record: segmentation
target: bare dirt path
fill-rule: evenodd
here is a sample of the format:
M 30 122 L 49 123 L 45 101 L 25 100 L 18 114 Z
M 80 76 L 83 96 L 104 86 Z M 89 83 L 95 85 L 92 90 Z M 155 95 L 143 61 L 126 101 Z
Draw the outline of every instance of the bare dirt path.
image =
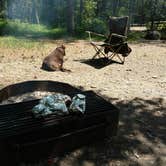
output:
M 66 49 L 66 57 L 65 68 L 69 69 L 73 72 L 47 72 L 40 69 L 43 58 L 57 46 L 64 41 L 57 41 L 45 42 L 42 48 L 34 48 L 30 50 L 22 49 L 10 49 L 0 48 L 0 88 L 10 84 L 33 79 L 42 80 L 54 80 L 68 83 L 75 86 L 84 88 L 86 90 L 92 90 L 104 97 L 116 105 L 121 110 L 119 130 L 118 136 L 114 139 L 96 143 L 88 147 L 84 147 L 74 152 L 57 159 L 56 165 L 77 165 L 81 166 L 102 165 L 118 166 L 129 165 L 150 165 L 162 166 L 166 165 L 166 126 L 165 128 L 166 116 L 165 112 L 166 110 L 166 43 L 162 42 L 141 43 L 129 44 L 133 51 L 126 59 L 125 64 L 112 63 L 106 66 L 93 64 L 89 64 L 88 60 L 93 56 L 94 52 L 93 48 L 86 41 L 78 40 L 80 41 L 67 42 L 65 43 Z

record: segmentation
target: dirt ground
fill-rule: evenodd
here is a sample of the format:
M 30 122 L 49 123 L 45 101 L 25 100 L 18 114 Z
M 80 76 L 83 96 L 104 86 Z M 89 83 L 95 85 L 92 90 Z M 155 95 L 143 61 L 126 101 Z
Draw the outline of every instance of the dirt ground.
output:
M 137 165 L 144 166 L 166 166 L 166 79 L 166 43 L 158 41 L 152 42 L 130 43 L 129 45 L 132 49 L 132 53 L 127 57 L 124 65 L 117 63 L 115 57 L 115 62 L 107 63 L 97 61 L 89 61 L 95 52 L 94 51 L 87 41 L 80 40 L 67 42 L 58 40 L 59 41 L 45 41 L 41 46 L 41 48 L 23 49 L 10 49 L 0 48 L 0 89 L 10 84 L 30 80 L 53 80 L 67 83 L 85 90 L 92 90 L 117 106 L 121 111 L 120 116 L 119 129 L 117 137 L 87 146 L 83 147 L 61 157 L 55 159 L 55 165 L 62 166 L 133 166 Z M 43 58 L 51 52 L 54 48 L 63 43 L 66 45 L 66 60 L 64 64 L 65 68 L 71 70 L 71 72 L 48 72 L 40 69 Z

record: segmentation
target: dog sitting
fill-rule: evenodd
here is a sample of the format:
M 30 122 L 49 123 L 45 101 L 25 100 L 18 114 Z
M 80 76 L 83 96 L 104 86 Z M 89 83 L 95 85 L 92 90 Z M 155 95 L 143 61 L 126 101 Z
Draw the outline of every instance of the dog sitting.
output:
M 62 46 L 58 47 L 46 57 L 45 57 L 43 61 L 42 66 L 41 68 L 48 71 L 65 71 L 65 69 L 63 67 L 65 52 L 65 47 L 64 45 L 60 45 Z

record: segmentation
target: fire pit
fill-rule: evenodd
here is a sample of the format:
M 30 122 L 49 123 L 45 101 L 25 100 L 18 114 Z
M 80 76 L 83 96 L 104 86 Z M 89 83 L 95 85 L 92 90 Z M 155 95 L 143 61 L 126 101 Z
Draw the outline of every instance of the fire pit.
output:
M 50 81 L 30 81 L 11 85 L 6 87 L 0 91 L 0 140 L 1 144 L 0 151 L 0 156 L 1 163 L 7 163 L 10 155 L 13 165 L 12 157 L 17 163 L 21 161 L 28 162 L 34 161 L 49 157 L 54 155 L 58 155 L 71 150 L 82 145 L 87 144 L 93 141 L 116 135 L 118 123 L 119 110 L 111 104 L 102 98 L 91 91 L 82 91 L 67 84 L 58 82 Z M 78 114 L 72 114 L 60 116 L 53 114 L 44 118 L 35 118 L 32 113 L 32 108 L 39 102 L 39 98 L 31 98 L 25 101 L 25 100 L 17 102 L 11 102 L 11 98 L 17 97 L 29 93 L 33 93 L 35 92 L 45 92 L 45 94 L 54 93 L 59 93 L 66 94 L 72 97 L 76 94 L 81 93 L 86 96 L 86 107 L 85 114 L 82 115 Z M 7 102 L 10 97 L 9 103 Z M 2 102 L 5 101 L 5 104 Z

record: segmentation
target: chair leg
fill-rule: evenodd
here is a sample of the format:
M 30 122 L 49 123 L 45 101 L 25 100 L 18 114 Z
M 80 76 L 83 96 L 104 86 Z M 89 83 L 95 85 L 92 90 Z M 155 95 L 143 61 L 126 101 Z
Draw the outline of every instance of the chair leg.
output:
M 125 57 L 123 57 L 123 65 L 125 61 Z
M 116 55 L 116 53 L 114 52 L 109 56 L 110 57 L 108 58 L 112 60 Z
M 115 52 L 112 48 L 112 53 L 109 57 L 111 61 L 115 56 L 117 56 L 121 63 L 122 64 L 124 64 L 125 60 L 125 57 L 123 56 L 122 55 L 123 59 L 120 57 L 118 53 L 122 46 L 120 46 Z
M 125 58 L 126 57 L 122 56 L 123 58 L 120 57 L 118 53 L 122 46 L 120 46 L 115 52 L 114 50 L 110 48 L 112 52 L 111 55 L 108 56 L 108 52 L 106 55 L 103 51 L 104 49 L 104 47 L 100 47 L 100 48 L 96 45 L 93 43 L 91 43 L 91 44 L 95 50 L 96 52 L 94 56 L 91 58 L 94 59 L 98 56 L 100 58 L 102 57 L 99 55 L 103 55 L 105 59 L 106 58 L 110 59 L 110 61 L 108 61 L 109 64 L 110 62 L 115 56 L 117 56 L 121 63 L 122 64 L 124 64 L 125 60 Z
M 96 54 L 91 58 L 94 59 L 98 56 L 101 57 L 99 56 L 100 52 L 98 51 L 97 50 Z
M 121 58 L 117 53 L 117 56 L 123 65 L 125 60 L 124 58 L 125 58 L 124 56 L 122 60 Z
M 92 42 L 89 44 L 91 44 L 96 52 L 94 56 L 93 55 L 92 59 L 95 59 L 97 55 L 98 57 L 100 53 L 100 52 L 99 48 Z
M 98 55 L 100 59 L 100 54 L 102 54 L 105 58 L 106 56 L 103 52 L 104 47 L 103 49 L 103 47 L 99 48 L 97 46 L 93 46 L 96 52 L 96 54 L 91 58 L 94 59 L 95 59 Z

